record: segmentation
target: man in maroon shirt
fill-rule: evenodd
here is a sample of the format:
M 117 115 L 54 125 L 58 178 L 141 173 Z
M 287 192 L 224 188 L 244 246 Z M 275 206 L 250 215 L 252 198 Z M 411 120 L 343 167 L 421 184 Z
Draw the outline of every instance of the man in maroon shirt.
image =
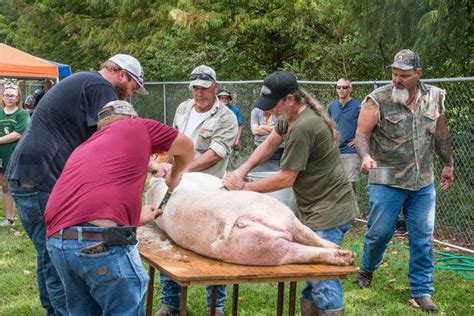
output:
M 65 287 L 67 306 L 70 315 L 91 315 L 112 314 L 137 315 L 143 314 L 145 293 L 148 281 L 148 277 L 141 263 L 136 245 L 135 227 L 148 223 L 160 214 L 160 210 L 151 205 L 141 205 L 141 198 L 147 175 L 149 157 L 154 152 L 166 152 L 174 156 L 174 164 L 166 179 L 170 192 L 178 185 L 184 168 L 193 160 L 194 150 L 191 140 L 174 129 L 157 121 L 139 118 L 131 105 L 124 101 L 114 101 L 107 104 L 99 113 L 98 131 L 71 154 L 53 190 L 46 206 L 45 221 L 47 228 L 47 249 Z

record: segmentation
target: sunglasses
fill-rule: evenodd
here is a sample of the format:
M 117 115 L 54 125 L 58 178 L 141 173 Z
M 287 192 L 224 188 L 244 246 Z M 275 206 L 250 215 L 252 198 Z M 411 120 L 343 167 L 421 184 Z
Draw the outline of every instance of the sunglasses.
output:
M 336 89 L 341 90 L 341 89 L 345 90 L 349 88 L 349 86 L 336 86 Z
M 204 73 L 198 73 L 196 74 L 191 74 L 189 78 L 189 80 L 197 80 L 197 79 L 209 81 L 215 81 L 213 77 L 211 75 Z

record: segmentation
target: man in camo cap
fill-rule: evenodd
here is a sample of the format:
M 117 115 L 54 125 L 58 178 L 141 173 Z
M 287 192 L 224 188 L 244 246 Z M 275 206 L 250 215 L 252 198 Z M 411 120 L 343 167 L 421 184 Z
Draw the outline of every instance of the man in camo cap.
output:
M 356 148 L 362 162 L 362 172 L 367 173 L 371 167 L 392 167 L 396 169 L 395 184 L 389 185 L 372 184 L 368 185 L 370 211 L 359 273 L 356 283 L 362 288 L 370 287 L 374 271 L 380 266 L 385 252 L 395 230 L 399 213 L 402 206 L 410 240 L 409 276 L 411 296 L 423 311 L 436 313 L 437 309 L 431 298 L 434 289 L 432 275 L 434 270 L 432 250 L 432 239 L 435 217 L 435 206 L 436 194 L 433 182 L 434 178 L 433 169 L 434 151 L 438 154 L 444 165 L 441 175 L 441 189 L 445 191 L 453 185 L 454 173 L 452 147 L 444 113 L 445 90 L 420 82 L 422 72 L 419 56 L 411 50 L 403 49 L 396 54 L 392 66 L 392 83 L 376 89 L 363 100 L 356 135 Z

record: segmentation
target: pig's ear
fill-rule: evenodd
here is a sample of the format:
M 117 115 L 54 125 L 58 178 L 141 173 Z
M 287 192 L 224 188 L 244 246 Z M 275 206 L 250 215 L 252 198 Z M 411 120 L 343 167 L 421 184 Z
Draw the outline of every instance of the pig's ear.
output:
M 150 181 L 147 189 L 145 195 L 145 204 L 153 205 L 156 206 L 160 204 L 166 193 L 168 189 L 168 187 L 165 182 L 165 178 L 158 178 L 152 177 Z

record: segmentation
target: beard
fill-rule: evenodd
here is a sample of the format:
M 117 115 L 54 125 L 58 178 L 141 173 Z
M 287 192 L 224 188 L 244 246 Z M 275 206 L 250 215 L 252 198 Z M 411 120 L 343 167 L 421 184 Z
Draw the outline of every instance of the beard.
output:
M 288 114 L 285 112 L 280 112 L 278 113 L 273 113 L 271 114 L 277 118 L 277 120 L 288 121 Z
M 128 87 L 126 83 L 124 83 L 118 82 L 114 87 L 118 95 L 118 99 L 121 100 L 123 100 L 127 98 L 128 97 L 127 92 Z
M 396 103 L 403 104 L 401 105 L 406 105 L 409 98 L 409 92 L 407 89 L 403 88 L 399 88 L 393 87 L 391 95 L 392 100 Z

